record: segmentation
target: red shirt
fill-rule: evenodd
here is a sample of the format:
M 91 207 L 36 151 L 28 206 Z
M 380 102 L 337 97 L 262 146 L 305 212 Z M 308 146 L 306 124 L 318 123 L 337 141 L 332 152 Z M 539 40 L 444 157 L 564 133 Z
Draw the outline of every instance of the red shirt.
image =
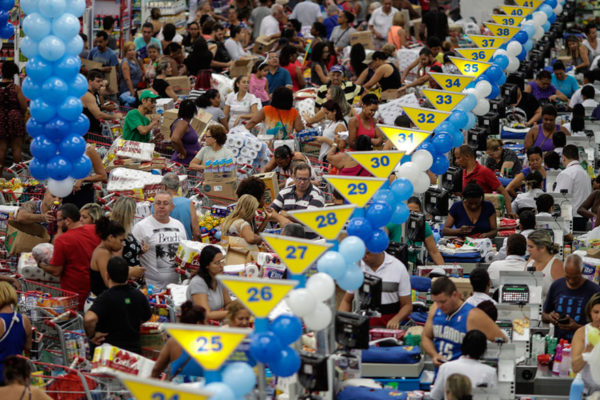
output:
M 302 65 L 297 59 L 295 63 L 290 63 L 282 68 L 286 69 L 289 73 L 291 77 L 293 86 L 293 91 L 295 92 L 299 90 L 300 90 L 298 79 L 296 72 L 296 67 L 300 67 L 300 68 L 302 72 Z
M 57 266 L 64 266 L 60 279 L 61 288 L 79 294 L 79 310 L 83 310 L 83 306 L 90 292 L 90 266 L 92 253 L 96 247 L 100 244 L 101 240 L 96 233 L 95 225 L 89 224 L 76 228 L 70 229 L 56 238 L 54 245 L 54 250 L 50 265 Z
M 481 165 L 477 161 L 475 169 L 471 173 L 467 174 L 465 169 L 463 169 L 463 178 L 462 183 L 464 188 L 468 182 L 473 181 L 473 180 L 480 185 L 484 192 L 485 193 L 491 193 L 499 187 L 500 183 L 498 179 L 493 171 L 486 167 Z

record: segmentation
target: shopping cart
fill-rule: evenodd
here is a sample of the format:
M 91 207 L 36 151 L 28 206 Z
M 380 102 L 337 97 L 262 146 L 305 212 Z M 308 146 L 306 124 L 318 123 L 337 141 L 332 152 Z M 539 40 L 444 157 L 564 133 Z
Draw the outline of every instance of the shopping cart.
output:
M 93 400 L 105 397 L 95 397 L 92 393 L 98 386 L 98 382 L 92 378 L 86 376 L 77 369 L 62 365 L 29 360 L 32 372 L 31 385 L 38 387 L 54 400 Z
M 64 289 L 35 281 L 21 278 L 19 278 L 23 294 L 35 295 L 44 299 L 41 306 L 43 308 L 55 316 L 70 310 L 77 312 L 79 304 L 78 294 Z
M 168 322 L 175 323 L 177 318 L 176 313 L 176 308 L 172 298 L 166 293 L 161 293 L 159 294 L 147 295 L 148 301 L 153 315 L 151 319 L 152 322 Z

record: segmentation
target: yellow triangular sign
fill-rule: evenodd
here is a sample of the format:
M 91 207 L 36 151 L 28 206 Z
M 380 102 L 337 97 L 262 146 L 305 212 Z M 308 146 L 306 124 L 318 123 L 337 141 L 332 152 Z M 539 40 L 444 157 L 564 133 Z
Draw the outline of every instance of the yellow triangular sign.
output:
M 333 245 L 327 243 L 323 244 L 317 243 L 315 241 L 284 236 L 263 233 L 262 236 L 268 244 L 279 257 L 281 260 L 293 274 L 301 274 L 326 251 Z
M 440 73 L 430 72 L 429 74 L 440 86 L 443 90 L 453 92 L 462 92 L 471 81 L 473 81 L 474 77 L 470 76 Z
M 491 23 L 484 23 L 485 26 L 491 31 L 493 35 L 503 37 L 507 39 L 511 39 L 520 29 L 520 27 L 510 26 Z
M 359 207 L 364 207 L 374 194 L 379 190 L 386 180 L 383 178 L 359 177 L 351 176 L 325 175 L 324 178 L 336 189 L 337 189 L 348 202 Z
M 354 211 L 356 205 L 346 205 L 314 209 L 291 211 L 288 213 L 297 220 L 314 231 L 327 240 L 335 240 Z
M 257 279 L 231 276 L 227 275 L 218 275 L 217 279 L 221 281 L 257 318 L 266 318 L 269 314 L 279 303 L 299 282 L 295 280 L 269 279 Z
M 380 178 L 388 178 L 405 153 L 397 151 L 362 151 L 358 152 L 347 152 L 346 154 L 353 158 L 356 161 L 364 168 L 368 170 L 373 176 Z
M 466 94 L 449 92 L 439 90 L 431 89 L 422 89 L 422 92 L 435 108 L 441 111 L 449 112 L 453 110 L 466 96 Z
M 167 400 L 205 400 L 215 395 L 213 392 L 203 389 L 187 387 L 181 385 L 153 379 L 144 379 L 133 375 L 118 373 L 117 376 L 124 384 L 135 399 L 142 400 L 152 400 L 156 399 Z
M 527 7 L 532 8 L 532 11 L 535 11 L 543 2 L 543 0 L 515 0 L 515 2 L 518 6 L 523 7 Z
M 456 48 L 455 50 L 466 59 L 474 61 L 479 61 L 488 62 L 491 58 L 497 49 L 495 48 Z
M 489 16 L 495 23 L 503 25 L 512 26 L 519 26 L 524 19 L 525 17 L 518 16 L 502 15 L 497 14 L 493 14 Z
M 467 60 L 463 58 L 453 57 L 449 57 L 450 59 L 455 65 L 463 75 L 478 77 L 493 64 L 477 61 Z
M 204 325 L 174 324 L 167 323 L 164 326 L 172 337 L 206 370 L 218 370 L 245 337 L 251 333 L 251 329 L 228 328 L 212 327 Z
M 482 48 L 497 48 L 501 46 L 507 39 L 503 37 L 494 36 L 474 35 L 467 35 L 474 43 L 477 47 Z
M 442 122 L 451 114 L 447 112 L 437 111 L 432 109 L 411 107 L 406 106 L 402 106 L 403 109 L 412 121 L 419 129 L 423 131 L 427 131 L 431 132 Z
M 410 154 L 432 133 L 430 132 L 420 131 L 416 129 L 408 128 L 403 128 L 394 126 L 378 125 L 378 126 L 395 147 L 398 150 L 406 154 Z
M 499 7 L 505 12 L 507 16 L 522 17 L 527 17 L 532 11 L 533 13 L 533 8 L 517 6 L 513 6 L 503 5 Z

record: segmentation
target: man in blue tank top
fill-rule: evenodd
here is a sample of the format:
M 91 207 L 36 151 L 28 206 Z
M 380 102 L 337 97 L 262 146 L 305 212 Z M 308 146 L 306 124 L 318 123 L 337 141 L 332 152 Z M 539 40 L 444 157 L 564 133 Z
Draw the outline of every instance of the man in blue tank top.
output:
M 490 341 L 500 338 L 507 340 L 504 334 L 490 317 L 481 310 L 463 301 L 454 283 L 448 277 L 441 277 L 432 282 L 431 293 L 435 304 L 431 307 L 422 337 L 422 344 L 425 351 L 433 360 L 435 366 L 439 367 L 443 362 L 454 360 L 461 356 L 461 345 L 464 337 L 468 331 L 475 329 L 482 331 Z

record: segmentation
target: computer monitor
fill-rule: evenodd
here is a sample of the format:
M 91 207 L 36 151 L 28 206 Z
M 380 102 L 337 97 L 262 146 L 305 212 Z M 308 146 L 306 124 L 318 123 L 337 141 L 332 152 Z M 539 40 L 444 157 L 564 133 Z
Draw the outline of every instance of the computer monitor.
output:
M 359 306 L 361 310 L 377 310 L 381 305 L 382 284 L 382 279 L 373 275 L 365 273 L 363 283 L 358 291 L 358 298 Z
M 425 219 L 425 215 L 421 213 L 411 212 L 409 218 L 407 222 L 407 237 L 408 241 L 413 243 L 420 242 L 424 242 L 425 238 L 425 225 L 426 223 Z
M 440 188 L 435 188 L 431 187 L 425 192 L 424 201 L 424 210 L 425 212 L 434 216 L 447 216 L 449 207 L 449 195 L 448 191 Z
M 318 354 L 302 353 L 300 354 L 301 361 L 301 366 L 297 373 L 298 381 L 303 387 L 309 391 L 325 391 L 329 390 L 328 379 L 328 375 L 327 356 Z
M 335 320 L 335 338 L 337 343 L 348 349 L 369 349 L 369 317 L 365 315 L 361 315 L 353 313 L 343 312 L 337 312 Z
M 442 187 L 446 190 L 451 193 L 458 193 L 462 192 L 462 169 L 458 167 L 449 167 L 447 171 L 443 174 L 442 179 Z
M 473 128 L 467 132 L 467 144 L 476 151 L 485 151 L 487 146 L 487 139 L 489 135 L 488 130 L 482 127 L 476 127 L 478 128 Z

